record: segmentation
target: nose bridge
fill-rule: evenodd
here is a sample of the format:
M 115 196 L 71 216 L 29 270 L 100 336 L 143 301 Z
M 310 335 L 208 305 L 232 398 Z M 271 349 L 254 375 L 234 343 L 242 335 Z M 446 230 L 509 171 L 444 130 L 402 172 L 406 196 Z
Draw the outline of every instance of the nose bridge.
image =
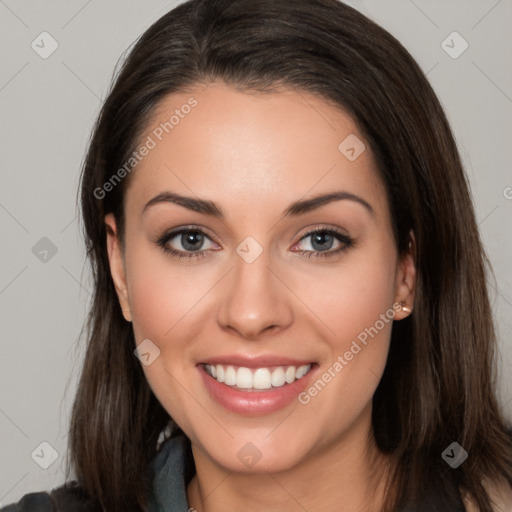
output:
M 218 322 L 222 327 L 234 329 L 245 338 L 254 338 L 270 327 L 282 328 L 290 324 L 293 316 L 287 290 L 269 268 L 272 264 L 270 251 L 264 249 L 254 240 L 249 237 L 238 246 L 233 258 L 234 269 L 230 273 L 229 282 L 225 285 L 220 308 L 218 314 Z

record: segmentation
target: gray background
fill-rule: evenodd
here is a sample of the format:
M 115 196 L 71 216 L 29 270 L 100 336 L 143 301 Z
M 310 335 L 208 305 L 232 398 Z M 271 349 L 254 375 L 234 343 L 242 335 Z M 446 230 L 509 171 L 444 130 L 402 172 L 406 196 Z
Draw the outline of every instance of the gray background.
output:
M 20 498 L 26 492 L 51 488 L 63 482 L 67 425 L 83 348 L 76 344 L 90 297 L 90 284 L 76 214 L 76 193 L 79 171 L 94 119 L 98 113 L 118 58 L 149 25 L 178 3 L 159 0 L 141 1 L 55 0 L 40 2 L 24 0 L 0 0 L 0 239 L 0 502 L 4 505 Z M 506 416 L 512 420 L 512 386 L 510 376 L 512 365 L 512 284 L 511 280 L 512 146 L 512 61 L 510 57 L 512 34 L 512 0 L 481 0 L 356 0 L 349 2 L 394 34 L 409 50 L 427 73 L 445 108 L 452 124 L 471 184 L 480 228 L 496 277 L 491 289 L 500 338 L 501 360 L 500 397 Z M 43 30 L 49 32 L 60 46 L 51 56 L 44 60 L 30 46 Z M 470 44 L 467 50 L 455 60 L 442 48 L 443 41 L 455 30 Z M 46 471 L 38 465 L 50 462 L 51 450 L 39 444 L 45 440 L 60 454 Z M 448 38 L 452 53 L 461 49 L 462 40 Z M 46 236 L 58 251 L 54 255 L 48 241 L 39 241 Z

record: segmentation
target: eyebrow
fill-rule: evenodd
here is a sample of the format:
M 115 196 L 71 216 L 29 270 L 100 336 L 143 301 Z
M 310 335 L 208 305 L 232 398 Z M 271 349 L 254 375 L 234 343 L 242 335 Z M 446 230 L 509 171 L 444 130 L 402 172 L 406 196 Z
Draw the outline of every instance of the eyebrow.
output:
M 371 205 L 364 199 L 352 193 L 345 191 L 337 191 L 332 193 L 324 194 L 305 200 L 300 200 L 292 203 L 284 212 L 282 217 L 302 215 L 329 203 L 341 200 L 348 200 L 362 205 L 372 216 L 375 212 Z M 143 213 L 152 206 L 163 203 L 173 203 L 193 211 L 221 219 L 225 218 L 224 214 L 220 206 L 213 201 L 202 199 L 184 196 L 171 192 L 166 191 L 159 194 L 147 202 L 143 209 Z

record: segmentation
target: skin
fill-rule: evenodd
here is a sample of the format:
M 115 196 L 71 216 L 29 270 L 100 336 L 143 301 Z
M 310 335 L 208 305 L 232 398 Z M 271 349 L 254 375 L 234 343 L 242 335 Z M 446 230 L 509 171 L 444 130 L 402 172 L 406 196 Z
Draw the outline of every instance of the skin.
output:
M 195 365 L 210 357 L 229 354 L 290 356 L 318 363 L 317 376 L 331 367 L 364 329 L 370 327 L 397 302 L 413 305 L 415 272 L 413 253 L 399 256 L 393 236 L 389 205 L 369 147 L 354 161 L 349 161 L 337 148 L 350 133 L 365 141 L 350 115 L 312 95 L 287 89 L 265 94 L 241 92 L 219 82 L 164 98 L 141 140 L 193 95 L 198 104 L 133 170 L 125 198 L 125 239 L 122 247 L 113 215 L 106 215 L 111 271 L 125 319 L 132 322 L 137 344 L 148 338 L 160 349 L 160 356 L 143 369 L 154 394 L 191 440 L 197 473 L 186 489 L 190 506 L 200 511 L 241 510 L 338 511 L 342 502 L 345 510 L 364 511 L 382 503 L 384 479 L 374 480 L 372 470 L 385 477 L 387 459 L 370 448 L 371 401 L 386 364 L 392 322 L 386 323 L 374 338 L 305 406 L 294 400 L 289 406 L 274 413 L 247 417 L 226 410 L 209 396 Z M 207 233 L 205 258 L 175 259 L 155 243 L 164 232 L 191 224 Z M 330 257 L 307 257 L 298 250 L 315 250 L 306 234 L 316 227 L 337 228 L 354 239 L 354 245 Z M 170 203 L 159 203 L 142 211 L 148 201 L 164 191 L 211 200 L 221 207 L 226 217 L 222 220 Z M 354 200 L 334 201 L 302 215 L 281 217 L 283 212 L 292 202 L 343 189 L 370 203 L 373 213 Z M 249 235 L 264 249 L 261 255 L 250 265 L 236 253 L 236 247 Z M 261 453 L 261 459 L 249 469 L 239 460 L 236 453 L 250 441 Z M 184 251 L 179 235 L 169 242 L 175 249 Z M 335 239 L 326 253 L 344 245 Z M 399 311 L 394 320 L 403 319 L 409 312 Z

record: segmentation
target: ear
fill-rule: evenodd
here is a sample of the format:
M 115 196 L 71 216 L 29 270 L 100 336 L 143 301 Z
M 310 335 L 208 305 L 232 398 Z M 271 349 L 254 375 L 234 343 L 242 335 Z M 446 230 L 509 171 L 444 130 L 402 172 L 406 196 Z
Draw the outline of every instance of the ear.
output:
M 129 302 L 124 261 L 121 244 L 118 235 L 116 222 L 114 214 L 110 213 L 105 216 L 105 220 L 107 236 L 106 240 L 111 274 L 123 314 L 124 318 L 129 322 L 133 319 L 132 318 Z
M 398 264 L 395 283 L 395 304 L 401 304 L 403 307 L 394 307 L 396 320 L 400 320 L 406 317 L 412 313 L 415 294 L 416 270 L 416 245 L 414 233 L 411 231 L 409 235 L 409 246 L 407 251 L 401 255 Z

